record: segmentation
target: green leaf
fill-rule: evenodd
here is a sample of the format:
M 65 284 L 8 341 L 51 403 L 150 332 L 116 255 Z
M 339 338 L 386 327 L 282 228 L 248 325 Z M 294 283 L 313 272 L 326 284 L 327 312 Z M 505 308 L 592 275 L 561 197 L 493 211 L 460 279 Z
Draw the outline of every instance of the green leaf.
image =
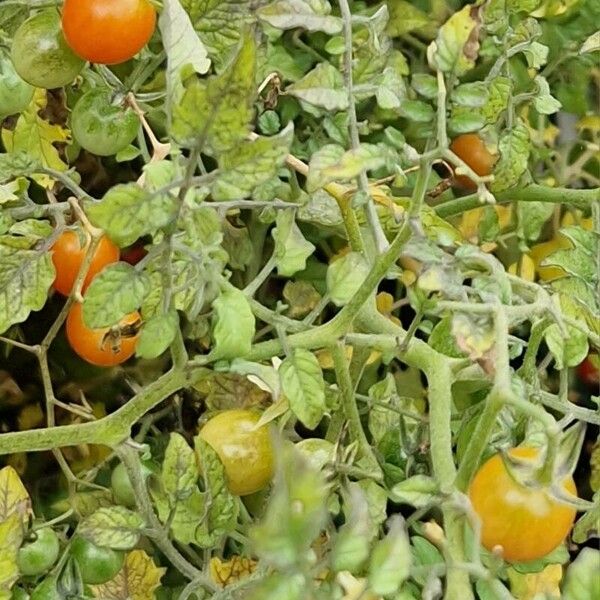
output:
M 589 510 L 578 519 L 573 530 L 572 535 L 573 541 L 578 544 L 583 544 L 591 539 L 600 537 L 600 494 L 597 493 L 594 498 L 595 503 L 594 507 Z
M 248 600 L 304 600 L 305 596 L 307 582 L 305 576 L 300 573 L 285 574 L 274 572 L 264 578 L 255 586 L 253 586 L 249 593 Z
M 273 27 L 285 30 L 299 28 L 309 31 L 321 31 L 330 35 L 342 32 L 342 21 L 340 17 L 330 15 L 331 9 L 330 5 L 324 0 L 278 0 L 260 8 L 257 12 L 258 17 Z
M 433 53 L 433 68 L 438 67 L 441 71 L 451 73 L 457 76 L 461 76 L 472 69 L 478 56 L 479 46 L 478 37 L 481 24 L 479 12 L 471 5 L 467 5 L 450 17 L 438 31 Z
M 583 54 L 593 52 L 600 51 L 600 31 L 596 31 L 587 38 L 581 46 L 579 50 L 579 54 Z
M 600 597 L 600 579 L 597 574 L 600 572 L 600 550 L 589 548 L 583 548 L 576 559 L 569 567 L 566 574 L 563 592 L 563 600 L 593 600 Z
M 405 83 L 397 69 L 391 66 L 384 68 L 383 74 L 375 93 L 378 106 L 385 110 L 400 110 L 407 95 Z
M 325 385 L 321 368 L 317 359 L 312 352 L 298 347 L 283 361 L 279 368 L 282 392 L 288 400 L 291 410 L 295 415 L 308 429 L 315 429 L 323 417 L 326 407 Z
M 433 99 L 437 97 L 438 92 L 437 79 L 432 75 L 424 73 L 417 73 L 412 76 L 411 85 L 416 92 L 427 99 Z
M 179 317 L 176 311 L 172 310 L 166 313 L 158 313 L 144 320 L 139 339 L 136 348 L 136 355 L 141 358 L 150 359 L 160 356 L 170 345 L 174 339 L 179 325 Z
M 203 547 L 210 547 L 214 545 L 225 535 L 234 529 L 237 520 L 238 510 L 238 501 L 230 492 L 227 486 L 225 470 L 218 456 L 211 446 L 200 437 L 196 436 L 194 441 L 196 454 L 200 464 L 200 469 L 205 482 L 205 496 L 208 508 L 206 516 L 199 525 L 195 534 L 196 543 Z
M 40 310 L 46 302 L 48 291 L 55 278 L 55 271 L 50 254 L 31 250 L 15 249 L 0 244 L 0 333 L 4 332 L 13 325 L 25 321 L 31 312 Z
M 303 78 L 287 88 L 288 94 L 315 106 L 320 107 L 328 111 L 343 110 L 347 108 L 348 104 L 348 96 L 341 73 L 329 63 L 319 63 L 313 70 L 306 74 Z
M 255 330 L 255 319 L 246 296 L 239 289 L 231 287 L 224 291 L 213 303 L 213 337 L 215 344 L 213 352 L 222 359 L 241 358 L 250 352 Z
M 212 187 L 212 195 L 215 200 L 233 200 L 250 196 L 255 188 L 275 176 L 279 168 L 283 165 L 288 154 L 293 137 L 293 125 L 291 121 L 286 128 L 278 135 L 270 137 L 260 137 L 251 141 L 246 141 L 220 155 L 218 161 L 221 172 Z
M 495 178 L 490 187 L 493 192 L 503 191 L 517 185 L 522 175 L 527 169 L 530 150 L 530 146 L 529 133 L 526 127 L 519 121 L 513 128 L 504 132 L 501 137 L 499 143 L 499 147 L 500 157 L 494 168 L 493 173 Z
M 391 373 L 387 373 L 385 377 L 370 387 L 368 393 L 370 399 L 378 402 L 372 406 L 368 414 L 368 427 L 375 443 L 379 443 L 390 429 L 398 426 L 400 418 L 398 414 L 393 411 L 393 407 L 395 407 L 397 398 L 397 392 L 395 380 Z
M 540 75 L 535 76 L 535 82 L 538 88 L 538 93 L 535 97 L 533 103 L 538 112 L 546 115 L 553 114 L 559 111 L 562 106 L 560 102 L 551 95 L 549 85 L 546 79 Z
M 389 21 L 387 27 L 387 33 L 392 37 L 400 37 L 412 31 L 421 29 L 430 24 L 430 19 L 428 15 L 417 7 L 411 2 L 403 0 L 395 0 L 388 4 L 389 16 Z
M 554 265 L 562 268 L 569 274 L 578 277 L 587 282 L 594 282 L 598 281 L 599 276 L 596 264 L 596 258 L 599 246 L 599 238 L 597 234 L 586 230 L 581 227 L 568 227 L 560 230 L 561 235 L 569 239 L 574 244 L 572 248 L 560 249 L 554 252 L 542 262 L 542 266 Z
M 254 111 L 253 106 L 256 95 L 255 83 L 256 63 L 256 43 L 253 36 L 248 34 L 241 42 L 238 52 L 224 72 L 206 79 L 191 79 L 184 93 L 180 103 L 173 107 L 172 135 L 184 146 L 200 148 L 204 151 L 218 154 L 232 149 L 248 136 Z
M 567 334 L 565 338 L 557 324 L 553 324 L 545 331 L 545 339 L 549 349 L 554 357 L 557 369 L 576 366 L 581 363 L 588 353 L 589 348 L 586 334 L 573 327 L 567 326 Z
M 134 267 L 126 263 L 120 262 L 105 267 L 92 281 L 85 294 L 83 306 L 83 318 L 86 325 L 93 329 L 104 327 L 110 327 L 116 324 L 126 315 L 139 308 L 148 290 L 149 282 L 146 275 L 137 271 Z
M 488 102 L 489 96 L 488 85 L 483 82 L 474 82 L 462 84 L 453 89 L 450 96 L 453 103 L 470 108 L 478 108 L 483 106 Z
M 433 109 L 431 105 L 419 100 L 407 100 L 402 103 L 400 107 L 399 114 L 404 117 L 410 120 L 421 123 L 429 122 L 433 119 L 434 113 Z
M 512 92 L 513 85 L 511 79 L 504 77 L 497 77 L 488 83 L 488 98 L 486 104 L 482 107 L 481 112 L 487 124 L 494 124 L 507 107 L 509 98 Z
M 441 353 L 454 358 L 464 358 L 466 354 L 458 348 L 452 333 L 452 321 L 450 317 L 446 316 L 435 325 L 429 337 L 428 342 L 431 347 Z
M 208 59 L 206 49 L 194 29 L 189 17 L 178 0 L 164 0 L 163 7 L 159 19 L 159 26 L 162 36 L 163 45 L 167 56 L 167 96 L 170 102 L 177 102 L 183 93 L 182 76 L 182 69 L 190 69 L 199 74 L 205 74 L 209 69 L 212 62 Z
M 20 176 L 26 176 L 34 172 L 36 168 L 41 164 L 26 151 L 16 151 L 10 154 L 4 153 L 0 154 L 0 182 L 5 182 Z
M 162 471 L 161 480 L 165 491 L 170 501 L 173 505 L 180 501 L 187 499 L 197 487 L 197 483 L 199 475 L 198 468 L 194 451 L 189 445 L 183 436 L 177 433 L 171 433 L 169 439 L 162 466 Z
M 77 530 L 78 534 L 86 538 L 96 545 L 107 547 L 117 550 L 128 550 L 134 547 L 138 543 L 142 530 L 145 525 L 143 519 L 139 514 L 121 506 L 114 506 L 99 509 L 81 522 Z
M 105 230 L 110 238 L 117 244 L 122 247 L 130 245 L 146 234 L 152 233 L 170 223 L 176 215 L 177 205 L 177 199 L 168 193 L 162 194 L 152 194 L 145 191 L 136 183 L 114 185 L 104 196 L 100 202 L 88 203 L 84 206 L 92 224 Z
M 384 595 L 390 595 L 396 593 L 404 581 L 408 578 L 412 561 L 411 557 L 409 541 L 402 518 L 394 515 L 390 520 L 390 530 L 386 537 L 376 544 L 371 555 L 368 579 L 370 588 L 375 594 Z
M 545 224 L 554 212 L 554 205 L 550 203 L 540 202 L 517 202 L 517 213 L 519 221 L 519 231 L 526 242 L 532 242 L 537 240 L 540 236 L 543 228 Z
M 355 252 L 351 252 L 334 261 L 328 266 L 326 279 L 328 293 L 333 303 L 337 306 L 342 306 L 348 303 L 357 291 L 369 273 L 370 269 L 364 257 L 359 253 Z
M 303 235 L 294 218 L 294 211 L 290 210 L 282 210 L 277 212 L 276 222 L 276 226 L 272 231 L 272 235 L 275 242 L 274 254 L 275 262 L 279 275 L 286 276 L 290 276 L 299 271 L 305 270 L 307 258 L 312 255 L 315 250 L 315 246 L 306 240 Z
M 404 504 L 408 504 L 416 508 L 423 508 L 433 503 L 437 494 L 439 493 L 439 488 L 435 480 L 428 476 L 424 475 L 414 475 L 407 479 L 394 485 L 390 491 L 390 498 L 395 502 Z

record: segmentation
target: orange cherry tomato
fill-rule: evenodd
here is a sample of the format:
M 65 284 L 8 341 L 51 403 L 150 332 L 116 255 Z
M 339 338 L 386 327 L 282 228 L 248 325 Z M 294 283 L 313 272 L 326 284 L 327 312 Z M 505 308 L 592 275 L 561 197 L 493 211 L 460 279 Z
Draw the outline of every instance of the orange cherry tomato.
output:
M 65 38 L 71 49 L 79 56 L 93 63 L 108 64 L 117 64 L 129 60 L 145 46 L 153 34 L 156 23 L 156 10 L 149 0 L 65 0 L 62 15 L 62 26 Z
M 56 277 L 54 283 L 55 289 L 60 293 L 67 296 L 71 293 L 75 280 L 86 255 L 88 244 L 82 247 L 78 232 L 71 230 L 64 231 L 54 244 L 52 258 L 56 271 Z M 105 266 L 119 261 L 119 248 L 110 241 L 107 237 L 103 236 L 100 240 L 83 283 L 83 290 L 85 290 L 92 280 Z
M 478 175 L 485 176 L 490 174 L 497 159 L 487 148 L 481 138 L 476 134 L 462 134 L 454 139 L 449 148 L 460 158 Z M 470 178 L 464 175 L 458 175 L 453 178 L 456 185 L 466 190 L 476 190 L 477 186 Z
M 505 560 L 512 562 L 522 562 L 535 560 L 543 557 L 561 544 L 571 530 L 576 514 L 575 509 L 561 503 L 549 496 L 546 490 L 525 487 L 516 481 L 508 472 L 500 455 L 498 453 L 482 465 L 474 477 L 469 490 L 469 496 L 473 507 L 482 522 L 481 541 L 484 547 L 490 551 L 501 546 Z M 539 450 L 531 447 L 518 447 L 510 450 L 511 455 L 519 458 L 534 459 L 538 456 Z M 567 477 L 561 482 L 564 489 L 573 495 L 578 494 L 572 477 Z
M 116 327 L 110 328 L 91 329 L 84 324 L 83 317 L 82 303 L 75 303 L 68 314 L 66 322 L 66 335 L 72 349 L 84 360 L 94 365 L 107 367 L 121 364 L 130 358 L 135 352 L 139 334 L 139 326 L 141 322 L 141 318 L 138 312 L 133 312 L 125 316 Z

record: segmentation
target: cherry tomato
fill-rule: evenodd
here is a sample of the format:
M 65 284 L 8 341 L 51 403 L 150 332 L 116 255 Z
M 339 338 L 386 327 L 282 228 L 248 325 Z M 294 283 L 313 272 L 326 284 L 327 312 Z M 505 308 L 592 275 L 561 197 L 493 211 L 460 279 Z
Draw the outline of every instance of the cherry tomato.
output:
M 124 561 L 124 554 L 110 548 L 97 546 L 85 538 L 79 537 L 75 537 L 71 543 L 70 553 L 78 565 L 83 582 L 90 585 L 101 584 L 113 579 L 116 574 L 120 571 Z
M 129 60 L 145 46 L 153 34 L 156 23 L 156 11 L 149 0 L 65 0 L 62 15 L 62 27 L 68 44 L 77 55 L 93 63 L 116 64 Z
M 116 327 L 108 328 L 91 329 L 86 326 L 83 320 L 83 313 L 82 304 L 76 302 L 69 311 L 66 321 L 66 336 L 73 351 L 86 361 L 97 366 L 114 366 L 124 362 L 134 355 L 139 335 L 139 326 L 141 319 L 138 312 L 131 313 L 124 317 Z
M 63 600 L 64 596 L 58 590 L 58 579 L 56 575 L 50 575 L 43 580 L 32 592 L 30 600 Z
M 138 117 L 131 107 L 124 106 L 123 99 L 115 99 L 113 94 L 107 89 L 96 88 L 86 93 L 77 101 L 71 116 L 71 128 L 74 137 L 81 147 L 96 155 L 103 156 L 111 156 L 125 148 L 133 141 L 137 134 L 140 122 Z
M 111 474 L 111 486 L 114 498 L 116 502 L 124 506 L 133 507 L 136 505 L 136 496 L 125 466 L 120 462 L 113 470 Z M 152 472 L 149 468 L 142 464 L 142 474 L 145 480 Z
M 125 249 L 121 253 L 121 259 L 126 262 L 132 265 L 136 265 L 147 255 L 147 251 L 141 243 L 137 243 Z
M 54 564 L 58 557 L 60 546 L 58 537 L 54 530 L 50 527 L 44 527 L 37 530 L 33 533 L 33 539 L 27 542 L 19 549 L 18 558 L 18 564 L 19 570 L 22 575 L 31 576 L 39 575 L 48 571 Z
M 333 461 L 335 452 L 335 446 L 330 442 L 324 439 L 316 438 L 309 438 L 301 441 L 296 444 L 296 447 L 304 454 L 308 461 L 315 469 L 320 470 Z
M 28 106 L 31 101 L 33 96 L 34 88 L 26 82 L 17 74 L 11 61 L 8 57 L 2 56 L 0 59 L 0 121 L 8 116 L 22 112 Z
M 590 354 L 583 362 L 578 365 L 577 370 L 578 375 L 582 382 L 597 393 L 598 393 L 600 386 L 600 357 L 596 354 Z
M 490 174 L 497 159 L 486 147 L 482 139 L 475 133 L 461 135 L 454 139 L 449 148 L 470 167 L 477 175 L 484 176 Z M 470 178 L 464 175 L 459 175 L 454 178 L 455 183 L 460 187 L 466 190 L 474 190 L 478 187 Z
M 56 10 L 49 9 L 33 15 L 21 25 L 14 35 L 11 53 L 12 61 L 16 71 L 22 79 L 36 87 L 50 89 L 64 86 L 72 82 L 77 76 L 86 63 L 74 54 L 65 41 L 60 24 L 60 18 Z
M 78 231 L 66 230 L 57 240 L 52 247 L 53 253 L 52 258 L 57 274 L 53 285 L 59 293 L 68 296 L 71 292 L 76 278 L 87 251 L 87 245 L 82 246 Z M 95 276 L 106 266 L 119 261 L 119 249 L 104 235 L 100 240 L 83 283 L 83 290 L 85 290 Z
M 216 452 L 224 465 L 230 491 L 234 494 L 241 496 L 251 494 L 265 487 L 271 480 L 274 468 L 273 451 L 269 429 L 266 425 L 257 429 L 256 425 L 260 418 L 260 414 L 249 410 L 235 409 L 221 412 L 209 420 L 199 432 L 199 436 L 209 444 Z
M 570 531 L 576 515 L 575 509 L 562 504 L 550 497 L 545 490 L 528 488 L 521 485 L 509 474 L 499 454 L 494 456 L 481 466 L 474 478 L 469 489 L 469 495 L 473 508 L 480 518 L 482 527 L 482 545 L 491 551 L 498 546 L 502 547 L 504 559 L 511 562 L 522 562 L 535 560 L 543 557 L 561 544 Z M 538 455 L 539 449 L 526 447 L 518 447 L 509 451 L 513 457 L 535 459 Z M 578 494 L 572 477 L 567 477 L 561 482 L 564 489 L 574 495 Z

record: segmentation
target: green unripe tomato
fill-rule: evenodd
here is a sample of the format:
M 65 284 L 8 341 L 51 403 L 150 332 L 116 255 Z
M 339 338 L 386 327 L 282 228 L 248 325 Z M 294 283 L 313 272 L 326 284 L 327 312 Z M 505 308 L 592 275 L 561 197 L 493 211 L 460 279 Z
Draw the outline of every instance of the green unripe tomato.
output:
M 111 474 L 111 486 L 114 498 L 117 503 L 127 507 L 134 507 L 136 504 L 136 496 L 125 466 L 120 462 L 113 470 Z M 142 464 L 142 474 L 145 480 L 152 472 L 149 468 Z
M 12 593 L 11 600 L 30 600 L 30 596 L 29 595 L 24 589 L 19 587 L 16 587 L 12 589 Z
M 109 548 L 97 546 L 85 538 L 77 537 L 72 540 L 70 553 L 76 562 L 79 568 L 82 580 L 86 584 L 94 585 L 104 583 L 112 579 L 120 570 L 124 561 L 124 554 Z
M 307 460 L 315 469 L 320 470 L 333 460 L 335 447 L 332 443 L 324 439 L 316 438 L 309 438 L 301 441 L 296 444 L 296 447 L 300 450 Z
M 18 556 L 18 564 L 19 570 L 22 575 L 31 576 L 39 575 L 48 571 L 55 563 L 58 557 L 60 549 L 60 545 L 58 537 L 54 530 L 50 527 L 43 527 L 34 532 L 35 539 L 26 543 L 19 549 Z
M 49 9 L 38 13 L 26 20 L 15 33 L 11 51 L 11 57 L 15 69 L 22 79 L 36 87 L 51 89 L 64 86 L 72 82 L 85 65 L 85 61 L 76 56 L 68 46 L 62 32 L 59 13 L 54 9 Z
M 11 61 L 8 57 L 2 56 L 0 59 L 0 121 L 8 116 L 22 112 L 28 106 L 31 101 L 33 96 L 34 88 L 26 82 L 17 74 Z
M 63 596 L 59 592 L 57 588 L 57 577 L 53 575 L 43 580 L 34 590 L 31 595 L 31 600 L 63 600 Z
M 81 147 L 98 156 L 111 156 L 124 149 L 134 140 L 137 135 L 140 123 L 138 117 L 131 107 L 124 107 L 122 98 L 116 98 L 109 90 L 96 88 L 83 95 L 76 104 L 71 115 L 71 128 L 74 137 Z

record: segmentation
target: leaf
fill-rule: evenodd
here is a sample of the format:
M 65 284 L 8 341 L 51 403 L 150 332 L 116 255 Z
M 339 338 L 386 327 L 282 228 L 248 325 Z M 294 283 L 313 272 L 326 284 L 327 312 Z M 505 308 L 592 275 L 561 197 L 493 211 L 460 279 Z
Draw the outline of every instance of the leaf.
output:
M 30 164 L 34 161 L 45 168 L 49 168 L 59 171 L 66 171 L 69 167 L 63 162 L 55 143 L 71 143 L 69 131 L 59 124 L 51 124 L 40 116 L 47 107 L 47 90 L 36 89 L 32 100 L 28 108 L 19 115 L 14 129 L 2 129 L 2 141 L 8 153 L 27 153 Z M 36 175 L 34 180 L 42 186 L 49 189 L 55 185 L 54 179 L 46 175 Z
M 190 496 L 197 487 L 197 482 L 199 474 L 193 449 L 189 445 L 183 436 L 177 433 L 170 433 L 169 442 L 165 451 L 165 455 L 162 466 L 162 473 L 161 478 L 164 489 L 173 504 Z
M 172 195 L 167 193 L 161 194 L 149 193 L 135 183 L 114 185 L 99 202 L 87 203 L 85 207 L 86 212 L 92 224 L 105 230 L 109 237 L 120 247 L 125 247 L 132 244 L 144 235 L 152 233 L 172 222 L 176 215 L 177 207 L 177 199 Z
M 575 560 L 569 567 L 566 574 L 563 590 L 563 600 L 594 600 L 600 596 L 600 580 L 597 575 L 600 570 L 600 550 L 589 548 L 583 548 Z
M 370 588 L 375 594 L 388 595 L 396 593 L 404 581 L 408 578 L 412 561 L 411 557 L 409 541 L 402 518 L 394 515 L 390 520 L 390 530 L 386 537 L 376 544 L 371 554 L 368 579 Z
M 145 274 L 138 271 L 132 266 L 126 263 L 120 262 L 105 267 L 92 281 L 85 295 L 83 305 L 83 318 L 86 325 L 93 329 L 104 327 L 110 327 L 118 323 L 122 318 L 140 307 L 148 289 L 149 281 Z
M 0 333 L 5 332 L 10 326 L 25 321 L 31 312 L 40 310 L 46 302 L 48 291 L 55 278 L 55 270 L 50 253 L 44 253 L 33 250 L 11 248 L 0 244 Z
M 228 60 L 239 44 L 243 37 L 243 32 L 247 30 L 247 25 L 254 21 L 251 0 L 181 0 L 182 5 L 188 13 L 193 24 L 220 70 L 224 70 Z
M 593 52 L 600 51 L 600 30 L 599 30 L 589 36 L 584 42 L 581 46 L 579 50 L 579 54 L 583 54 Z
M 136 356 L 146 359 L 151 359 L 156 358 L 165 352 L 175 338 L 179 325 L 179 316 L 175 310 L 171 310 L 166 313 L 158 313 L 144 320 L 139 339 L 136 346 Z
M 223 560 L 215 555 L 210 559 L 209 566 L 210 574 L 212 579 L 219 587 L 223 588 L 231 584 L 241 581 L 249 576 L 256 570 L 258 563 L 256 560 L 245 556 L 233 555 L 227 560 Z
M 435 480 L 428 476 L 424 475 L 414 475 L 394 485 L 390 491 L 390 498 L 395 502 L 404 504 L 408 504 L 416 508 L 423 508 L 433 503 L 439 491 L 439 487 Z
M 294 218 L 295 214 L 293 210 L 282 210 L 277 213 L 276 222 L 276 226 L 272 231 L 272 235 L 275 242 L 275 246 L 273 254 L 278 274 L 284 276 L 292 276 L 297 272 L 305 269 L 307 258 L 312 255 L 315 250 L 315 246 L 306 240 L 303 235 Z
M 587 282 L 593 282 L 598 281 L 599 276 L 595 261 L 600 242 L 597 234 L 586 230 L 581 227 L 569 227 L 560 229 L 560 234 L 571 242 L 572 248 L 560 248 L 554 252 L 542 262 L 542 266 L 554 265 L 560 267 L 569 274 L 577 277 Z
M 127 550 L 133 548 L 138 542 L 145 523 L 139 514 L 121 506 L 113 506 L 106 508 L 100 508 L 81 522 L 77 530 L 78 534 L 86 538 L 96 545 L 107 547 L 117 550 Z
M 451 101 L 459 105 L 471 108 L 478 108 L 483 106 L 487 103 L 489 96 L 488 87 L 486 83 L 482 82 L 473 82 L 459 85 L 451 92 Z
M 503 191 L 517 185 L 522 175 L 527 169 L 530 150 L 529 132 L 522 122 L 518 122 L 513 128 L 504 132 L 501 137 L 499 143 L 499 147 L 500 157 L 494 168 L 493 173 L 495 178 L 490 187 L 493 192 Z
M 341 73 L 329 63 L 319 63 L 315 68 L 298 81 L 287 88 L 287 93 L 305 102 L 324 109 L 328 111 L 343 110 L 347 108 L 348 104 L 348 96 Z
M 392 37 L 399 37 L 416 30 L 422 29 L 430 24 L 430 18 L 427 14 L 410 2 L 403 0 L 395 0 L 388 4 L 389 14 L 389 21 L 386 31 Z
M 557 324 L 552 324 L 545 332 L 545 339 L 549 349 L 554 357 L 556 365 L 556 369 L 560 370 L 566 367 L 574 367 L 581 363 L 588 353 L 589 348 L 586 334 L 573 327 L 567 326 L 567 335 L 565 337 Z
M 38 161 L 33 158 L 27 151 L 16 151 L 9 154 L 4 153 L 0 154 L 0 182 L 5 182 L 20 176 L 26 176 L 32 173 L 40 166 Z
M 369 273 L 370 269 L 364 257 L 359 253 L 355 252 L 351 252 L 329 264 L 327 271 L 326 280 L 328 293 L 333 303 L 337 306 L 342 306 L 348 303 L 357 291 Z
M 167 570 L 163 567 L 157 567 L 153 560 L 144 550 L 136 549 L 127 554 L 122 568 L 113 579 L 103 584 L 90 586 L 94 597 L 103 600 L 148 600 L 155 597 L 154 593 L 160 584 L 161 579 Z
M 7 599 L 12 598 L 10 591 L 13 585 L 19 578 L 19 570 L 17 562 L 18 552 L 23 540 L 24 525 L 22 520 L 22 516 L 17 512 L 13 512 L 8 516 L 3 518 L 0 522 L 0 598 Z M 11 467 L 5 467 L 1 472 Z
M 248 197 L 261 184 L 271 179 L 276 175 L 279 168 L 283 165 L 288 154 L 293 137 L 293 122 L 290 122 L 286 128 L 276 136 L 268 137 L 259 137 L 251 141 L 245 141 L 239 145 L 220 155 L 218 160 L 221 173 L 217 178 L 211 189 L 214 200 L 232 200 Z
M 248 34 L 242 39 L 238 52 L 223 73 L 202 80 L 195 78 L 188 84 L 180 103 L 173 107 L 172 135 L 184 146 L 198 148 L 213 154 L 218 154 L 235 148 L 250 132 L 250 124 L 254 111 L 253 106 L 256 95 L 255 84 L 256 58 L 256 43 L 252 34 Z
M 436 98 L 438 93 L 437 79 L 432 75 L 424 73 L 417 73 L 411 76 L 411 85 L 415 91 L 422 96 L 430 100 Z
M 508 100 L 512 92 L 513 82 L 508 78 L 500 76 L 493 79 L 488 85 L 489 94 L 486 104 L 482 107 L 481 112 L 487 124 L 495 124 L 500 115 L 507 108 Z
M 282 363 L 279 368 L 282 392 L 288 400 L 291 410 L 300 421 L 309 429 L 314 429 L 320 422 L 326 409 L 325 386 L 322 371 L 317 359 L 312 352 L 301 348 L 296 348 L 291 353 Z
M 288 307 L 288 313 L 291 319 L 296 319 L 301 318 L 309 314 L 318 304 L 321 299 L 321 295 L 316 290 L 313 285 L 305 281 L 296 281 L 288 280 L 285 285 L 282 293 Z
M 179 0 L 165 0 L 159 19 L 159 26 L 162 36 L 162 40 L 167 56 L 167 97 L 171 103 L 178 102 L 183 92 L 182 71 L 187 74 L 187 69 L 191 68 L 195 73 L 204 74 L 209 70 L 211 62 L 208 58 L 206 49 L 195 31 L 188 15 L 183 8 Z
M 32 511 L 31 506 L 31 499 L 18 474 L 12 466 L 5 466 L 0 471 L 0 521 L 4 521 L 14 514 L 17 514 L 23 523 L 26 524 Z
M 549 85 L 546 79 L 540 75 L 535 76 L 535 82 L 538 88 L 538 93 L 535 97 L 533 103 L 535 108 L 539 113 L 547 115 L 557 113 L 562 106 L 560 102 L 551 95 Z
M 241 358 L 250 352 L 255 330 L 255 319 L 246 296 L 239 289 L 231 287 L 224 291 L 213 303 L 213 337 L 215 344 L 213 352 L 223 359 Z
M 428 342 L 431 347 L 441 353 L 454 358 L 464 358 L 466 354 L 458 348 L 452 333 L 452 317 L 446 316 L 435 325 L 429 337 Z
M 481 24 L 479 9 L 471 5 L 467 5 L 453 15 L 442 25 L 438 32 L 433 52 L 433 67 L 460 77 L 473 68 L 478 55 L 479 47 L 478 35 Z
M 536 241 L 540 236 L 544 225 L 552 215 L 554 211 L 554 207 L 551 203 L 537 202 L 517 202 L 517 213 L 519 221 L 519 231 L 522 235 L 524 240 L 528 242 Z
M 322 0 L 313 1 L 305 0 L 279 0 L 260 8 L 257 12 L 258 17 L 273 27 L 284 30 L 289 29 L 300 28 L 309 31 L 321 31 L 329 35 L 333 35 L 342 31 L 343 24 L 341 18 L 329 15 L 331 8 L 327 2 Z
M 572 532 L 572 538 L 575 543 L 582 544 L 594 538 L 600 538 L 600 495 L 596 494 L 594 499 L 595 501 L 595 506 L 590 509 L 577 520 Z
M 195 532 L 195 541 L 202 547 L 208 548 L 214 545 L 225 535 L 234 529 L 237 521 L 238 509 L 238 502 L 228 489 L 225 470 L 217 454 L 208 443 L 199 436 L 194 437 L 195 451 L 205 483 L 205 492 L 207 511 L 205 517 L 201 522 Z
M 560 597 L 560 592 L 559 585 L 562 578 L 562 566 L 558 564 L 547 565 L 541 572 L 523 574 L 519 573 L 512 569 L 508 568 L 508 575 L 511 591 L 518 600 L 534 600 L 541 595 L 544 597 Z

